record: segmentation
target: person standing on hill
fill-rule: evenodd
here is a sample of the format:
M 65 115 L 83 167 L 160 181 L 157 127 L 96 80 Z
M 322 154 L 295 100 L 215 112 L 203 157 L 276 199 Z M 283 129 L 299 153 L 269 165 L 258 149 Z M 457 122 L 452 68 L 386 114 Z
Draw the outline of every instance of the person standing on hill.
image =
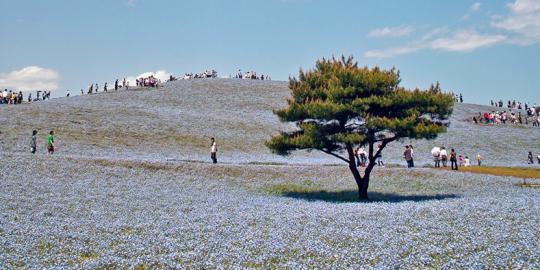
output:
M 415 167 L 414 164 L 414 150 L 412 145 L 409 145 L 409 146 L 411 153 L 411 167 Z
M 380 147 L 381 149 L 381 145 L 380 143 L 377 147 L 377 150 L 378 154 L 376 154 L 377 165 L 381 167 L 384 167 L 384 164 L 382 156 L 382 151 L 379 151 Z
M 365 167 L 367 163 L 367 155 L 364 147 L 363 146 L 359 148 L 358 153 L 358 154 L 360 158 L 360 165 L 361 167 Z
M 359 152 L 360 146 L 358 147 L 357 148 L 353 150 L 353 153 L 355 157 L 356 165 L 358 167 L 360 167 L 361 161 L 360 162 Z
M 464 165 L 465 167 L 469 167 L 470 165 L 470 160 L 468 156 L 465 156 L 464 161 Z
M 403 156 L 404 154 L 404 159 L 405 159 L 407 163 L 407 167 L 409 168 L 413 167 L 412 164 L 412 153 L 411 149 L 409 145 L 407 145 L 406 144 L 405 149 Z
M 33 130 L 30 142 L 31 153 L 34 154 L 36 153 L 37 149 L 37 130 Z
M 216 164 L 217 162 L 217 145 L 215 140 L 216 139 L 212 137 L 211 140 L 211 158 L 213 163 Z
M 440 155 L 443 167 L 447 167 L 447 163 L 448 157 L 447 152 L 445 148 L 446 147 L 441 147 Z
M 457 155 L 454 149 L 451 149 L 450 155 L 451 169 L 454 170 L 458 170 Z
M 118 83 L 118 79 L 116 79 L 115 84 L 115 91 L 119 90 L 118 89 L 118 85 L 119 87 Z
M 104 85 L 104 92 L 107 92 L 108 91 L 107 86 L 107 82 L 105 82 Z
M 48 153 L 51 154 L 55 153 L 54 152 L 54 131 L 51 130 L 48 137 L 47 144 Z
M 476 159 L 479 167 L 480 165 L 481 167 L 483 158 L 480 154 L 477 154 Z
M 440 166 L 440 159 L 441 161 L 440 153 L 441 151 L 439 147 L 434 147 L 431 151 L 433 158 L 434 162 L 434 166 L 435 168 L 439 168 Z

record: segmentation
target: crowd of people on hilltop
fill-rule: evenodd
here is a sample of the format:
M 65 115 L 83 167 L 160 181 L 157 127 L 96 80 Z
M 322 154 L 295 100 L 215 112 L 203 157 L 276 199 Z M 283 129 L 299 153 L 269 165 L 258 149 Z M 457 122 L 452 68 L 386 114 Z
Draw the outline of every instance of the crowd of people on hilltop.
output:
M 129 88 L 129 81 L 128 81 L 124 78 L 122 82 L 120 83 L 119 79 L 116 79 L 114 85 L 114 90 L 116 91 L 121 89 L 125 89 L 128 90 Z M 92 82 L 88 88 L 86 94 L 90 94 L 99 93 L 100 89 L 98 83 L 93 84 Z M 106 81 L 103 85 L 102 91 L 104 92 L 108 92 L 109 91 L 108 84 Z M 81 95 L 85 94 L 83 89 L 80 90 Z M 69 97 L 70 95 L 69 89 L 66 96 Z
M 183 79 L 186 80 L 192 79 L 209 78 L 217 78 L 218 76 L 218 72 L 213 69 L 211 70 L 206 70 L 205 72 L 199 73 L 185 73 Z
M 540 127 L 540 107 L 528 107 L 528 105 L 524 115 L 521 111 L 514 112 L 511 108 L 509 111 L 503 110 L 499 111 L 483 112 L 478 112 L 478 114 L 472 117 L 472 121 L 476 124 L 497 125 L 505 124 L 509 123 L 515 126 L 518 125 L 527 125 L 531 124 L 533 126 Z
M 23 100 L 23 95 L 21 91 L 18 92 L 6 89 L 3 90 L 5 91 L 0 91 L 0 104 L 13 104 L 13 105 L 17 104 L 21 104 Z
M 143 77 L 136 79 L 136 85 L 139 87 L 159 87 L 160 84 L 161 86 L 161 80 L 160 80 L 156 78 L 152 75 L 149 75 L 151 76 L 145 78 Z
M 0 91 L 0 104 L 21 104 L 26 101 L 31 102 L 50 99 L 51 95 L 51 91 L 42 91 L 44 90 L 37 91 L 35 96 L 32 96 L 32 92 L 28 94 L 27 99 L 24 98 L 22 91 L 18 92 L 6 89 L 4 91 Z M 162 85 L 161 80 L 152 75 L 145 77 L 136 78 L 136 87 L 158 87 Z M 80 95 L 86 95 L 109 91 L 109 87 L 107 81 L 101 86 L 97 83 L 91 83 L 87 89 L 88 90 L 80 89 Z M 213 69 L 200 73 L 186 73 L 182 79 L 216 78 L 218 77 L 218 73 Z M 262 75 L 258 76 L 256 72 L 252 71 L 244 73 L 242 74 L 239 69 L 239 74 L 234 78 L 261 80 L 272 80 L 268 75 Z M 124 89 L 129 90 L 130 82 L 125 79 L 121 81 L 117 79 L 114 84 L 114 90 Z M 170 74 L 168 81 L 175 81 L 179 79 Z M 66 97 L 70 97 L 72 94 L 69 89 L 66 92 Z
M 453 93 L 454 101 L 457 102 L 461 103 L 465 102 L 463 100 L 463 95 L 460 93 L 459 95 L 457 94 L 454 95 Z
M 261 80 L 271 80 L 270 76 L 261 74 L 260 76 L 254 71 L 249 71 L 244 73 L 240 70 L 238 70 L 238 73 L 233 77 L 236 79 L 242 79 Z
M 535 102 L 531 107 L 530 103 L 526 102 L 521 102 L 514 100 L 510 101 L 510 100 L 507 101 L 506 106 L 505 105 L 501 98 L 499 101 L 495 101 L 491 100 L 491 106 L 500 108 L 507 107 L 505 108 L 517 110 L 522 110 L 522 109 L 526 111 L 530 108 L 538 108 L 538 107 Z
M 0 91 L 0 104 L 8 104 L 15 105 L 22 104 L 25 99 L 24 98 L 22 91 L 19 91 L 19 92 L 6 89 L 2 90 L 4 91 Z M 27 102 L 31 102 L 45 100 L 50 99 L 51 93 L 51 91 L 45 91 L 39 90 L 35 92 L 37 93 L 35 98 L 32 97 L 32 93 L 29 93 L 27 98 Z

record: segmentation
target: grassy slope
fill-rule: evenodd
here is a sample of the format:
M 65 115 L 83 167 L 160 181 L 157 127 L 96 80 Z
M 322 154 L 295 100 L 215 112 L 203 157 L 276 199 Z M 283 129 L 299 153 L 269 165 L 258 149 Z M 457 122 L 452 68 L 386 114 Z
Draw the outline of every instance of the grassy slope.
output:
M 29 134 L 34 127 L 41 131 L 40 145 L 44 146 L 46 132 L 50 129 L 56 129 L 59 154 L 76 155 L 85 155 L 156 160 L 208 160 L 209 136 L 217 137 L 220 148 L 220 160 L 230 162 L 334 163 L 340 161 L 320 153 L 300 151 L 286 158 L 273 155 L 264 147 L 263 142 L 279 130 L 292 127 L 278 122 L 271 110 L 285 106 L 289 91 L 285 82 L 272 82 L 229 80 L 215 80 L 173 81 L 160 90 L 138 90 L 56 99 L 49 101 L 20 106 L 0 108 L 0 125 L 11 127 L 4 130 L 0 139 L 0 151 L 26 151 Z M 477 126 L 463 120 L 479 111 L 492 110 L 488 107 L 468 104 L 456 104 L 451 126 L 446 134 L 433 141 L 414 141 L 417 164 L 431 163 L 430 149 L 435 145 L 457 148 L 458 153 L 472 157 L 479 153 L 484 156 L 486 165 L 517 166 L 524 164 L 527 151 L 540 151 L 540 129 L 525 128 Z M 391 144 L 384 154 L 386 160 L 395 163 L 403 163 L 401 157 L 405 141 Z

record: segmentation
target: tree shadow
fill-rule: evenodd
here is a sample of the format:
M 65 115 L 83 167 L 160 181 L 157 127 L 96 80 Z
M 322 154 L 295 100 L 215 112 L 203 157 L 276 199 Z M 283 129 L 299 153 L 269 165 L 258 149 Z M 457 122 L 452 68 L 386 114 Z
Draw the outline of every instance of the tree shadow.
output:
M 396 203 L 408 201 L 418 202 L 436 200 L 441 200 L 454 198 L 458 198 L 459 196 L 452 194 L 419 195 L 404 195 L 392 193 L 368 192 L 369 201 L 359 201 L 358 196 L 358 190 L 345 190 L 343 191 L 285 191 L 281 192 L 281 196 L 286 197 L 310 201 L 322 201 L 336 203 L 365 202 L 385 202 Z

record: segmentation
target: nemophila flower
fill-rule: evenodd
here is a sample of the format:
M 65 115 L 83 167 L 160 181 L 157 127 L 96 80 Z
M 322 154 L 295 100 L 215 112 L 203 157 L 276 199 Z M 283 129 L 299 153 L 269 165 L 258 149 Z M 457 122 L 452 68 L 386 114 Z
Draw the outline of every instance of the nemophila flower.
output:
M 37 157 L 43 168 L 31 166 L 37 162 L 24 155 L 13 155 L 2 169 L 3 176 L 1 200 L 3 241 L 0 259 L 8 268 L 23 263 L 28 267 L 68 268 L 125 267 L 160 265 L 164 267 L 226 267 L 239 268 L 288 266 L 303 269 L 314 267 L 330 268 L 353 267 L 382 268 L 405 267 L 456 267 L 471 268 L 487 266 L 538 267 L 538 242 L 534 241 L 539 220 L 538 195 L 535 191 L 514 187 L 511 183 L 519 180 L 492 176 L 455 174 L 453 179 L 447 179 L 444 172 L 419 169 L 420 181 L 398 169 L 392 169 L 381 174 L 380 181 L 374 183 L 374 191 L 384 190 L 396 194 L 428 196 L 428 199 L 393 196 L 383 197 L 383 201 L 370 203 L 342 202 L 296 198 L 264 191 L 270 186 L 291 181 L 305 186 L 307 179 L 328 190 L 343 188 L 339 178 L 347 173 L 336 167 L 298 167 L 300 174 L 290 175 L 290 167 L 270 166 L 241 166 L 242 175 L 232 171 L 224 180 L 213 177 L 209 165 L 177 163 L 160 169 L 142 164 L 119 161 L 87 162 L 83 159 Z M 437 198 L 437 194 L 454 194 Z M 46 169 L 54 165 L 62 168 Z M 274 177 L 258 177 L 270 174 Z M 230 170 L 237 165 L 228 165 Z

